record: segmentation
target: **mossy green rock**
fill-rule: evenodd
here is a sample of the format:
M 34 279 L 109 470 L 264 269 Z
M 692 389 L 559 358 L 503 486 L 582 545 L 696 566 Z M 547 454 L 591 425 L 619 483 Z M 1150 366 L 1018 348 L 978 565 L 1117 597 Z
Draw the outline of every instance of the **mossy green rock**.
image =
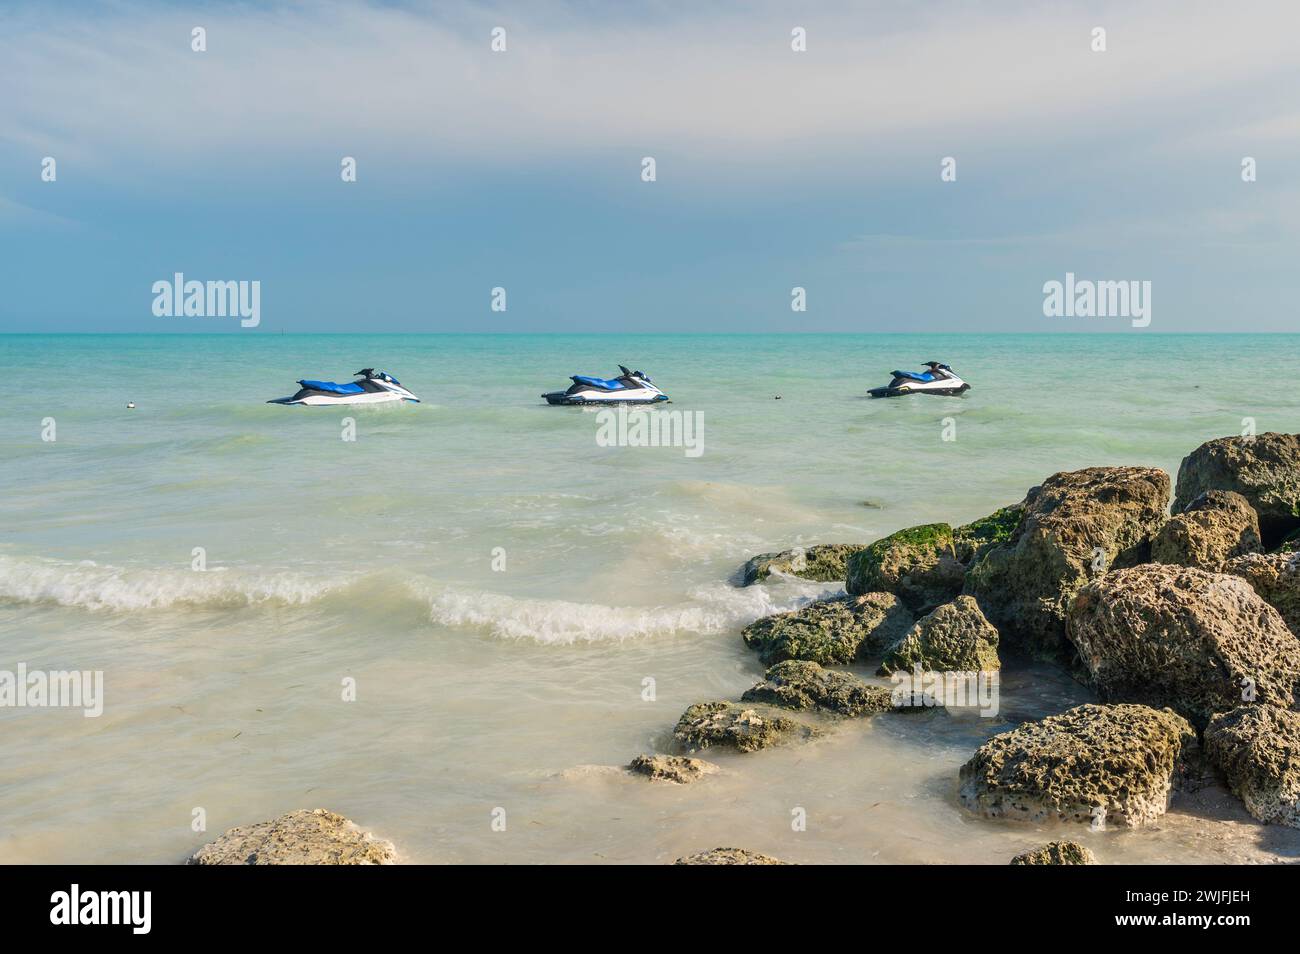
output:
M 745 627 L 741 634 L 747 646 L 759 652 L 761 661 L 768 665 L 787 659 L 798 659 L 824 664 L 846 664 L 869 655 L 876 655 L 903 635 L 913 622 L 913 616 L 894 594 L 869 593 L 858 597 L 844 597 L 814 602 L 795 611 L 765 617 Z
M 1300 552 L 1283 552 L 1271 554 L 1248 554 L 1229 560 L 1222 568 L 1223 572 L 1244 578 L 1264 601 L 1276 609 L 1293 634 L 1300 638 Z
M 887 653 L 879 671 L 879 675 L 888 675 L 896 671 L 918 668 L 924 671 L 959 672 L 991 672 L 1001 669 L 997 650 L 999 639 L 998 631 L 984 616 L 975 600 L 968 596 L 960 596 L 951 602 L 942 605 L 916 623 L 901 640 Z
M 889 689 L 869 684 L 853 674 L 826 669 L 814 662 L 787 660 L 771 667 L 765 672 L 764 680 L 745 692 L 742 697 L 742 702 L 759 702 L 796 710 L 820 709 L 846 716 L 859 716 L 885 711 L 891 708 L 891 693 Z
M 957 528 L 954 532 L 954 545 L 959 561 L 969 566 L 982 557 L 987 550 L 1012 538 L 1016 531 L 1024 514 L 1023 504 L 1015 504 L 1001 508 L 987 516 Z
M 855 553 L 863 549 L 864 545 L 838 544 L 822 544 L 804 548 L 798 547 L 777 553 L 760 554 L 747 561 L 740 571 L 741 585 L 748 586 L 766 579 L 774 573 L 793 576 L 813 581 L 832 582 L 843 581 L 846 577 L 848 559 Z
M 1291 707 L 1300 677 L 1300 643 L 1275 609 L 1268 605 L 1245 580 L 1226 574 L 1163 564 L 1147 564 L 1110 573 L 1082 588 L 1070 606 L 1069 635 L 1097 693 L 1105 700 L 1171 707 L 1203 729 L 1214 713 L 1229 711 L 1241 703 L 1244 691 L 1252 691 L 1256 701 Z
M 1066 640 L 1066 613 L 1072 596 L 1090 579 L 1113 568 L 1135 565 L 1149 559 L 1151 539 L 1165 520 L 1170 480 L 1160 469 L 1137 467 L 1099 467 L 1055 474 L 1026 495 L 1022 518 L 1009 538 L 988 548 L 967 573 L 964 593 L 975 597 L 986 616 L 1000 631 L 1003 649 L 1056 662 L 1067 661 L 1071 648 Z
M 846 585 L 848 594 L 858 595 L 870 592 L 887 592 L 895 594 L 914 612 L 925 613 L 961 592 L 966 567 L 958 560 L 953 528 L 944 522 L 902 529 L 872 544 L 849 558 Z
M 1089 849 L 1075 842 L 1067 841 L 1054 841 L 1035 849 L 1016 855 L 1009 864 L 1017 866 L 1032 865 L 1095 865 L 1098 861 Z
M 1179 468 L 1173 507 L 1175 512 L 1183 511 L 1193 499 L 1208 490 L 1229 490 L 1241 494 L 1257 513 L 1265 548 L 1272 548 L 1290 534 L 1300 529 L 1300 435 L 1270 432 L 1248 437 L 1241 436 L 1220 438 L 1206 442 L 1183 459 Z
M 1171 710 L 1130 704 L 1106 705 L 1087 704 L 1019 727 L 986 741 L 960 770 L 960 800 L 967 808 L 985 816 L 1036 822 L 1059 820 L 1095 825 L 1098 817 L 1106 827 L 1136 827 L 1150 823 L 1166 812 L 1172 788 L 1196 750 L 1196 734 L 1189 722 Z
M 674 731 L 674 738 L 687 749 L 696 750 L 715 746 L 730 747 L 746 753 L 774 746 L 808 739 L 820 734 L 821 730 L 813 726 L 782 716 L 769 707 L 725 702 L 710 702 L 692 705 L 681 716 Z
M 1300 713 L 1280 707 L 1265 705 L 1243 705 L 1231 712 L 1217 715 L 1211 721 L 1204 735 L 1206 754 L 1210 762 L 1224 777 L 1232 791 L 1240 797 L 1248 811 L 1260 821 L 1300 828 Z

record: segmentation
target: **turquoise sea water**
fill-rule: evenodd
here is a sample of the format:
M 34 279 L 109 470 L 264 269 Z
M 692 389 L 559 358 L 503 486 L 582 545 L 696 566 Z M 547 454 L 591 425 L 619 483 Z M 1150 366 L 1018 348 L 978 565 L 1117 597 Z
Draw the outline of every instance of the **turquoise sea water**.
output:
M 1174 473 L 1182 456 L 1205 440 L 1243 430 L 1300 430 L 1300 391 L 1276 383 L 1300 358 L 1300 335 L 269 336 L 251 333 L 205 336 L 0 336 L 9 385 L 0 420 L 6 489 L 0 501 L 0 667 L 103 669 L 108 705 L 99 720 L 56 709 L 0 711 L 0 860 L 163 861 L 182 857 L 208 837 L 189 828 L 193 808 L 206 809 L 209 833 L 300 807 L 331 807 L 394 839 L 411 859 L 430 861 L 658 861 L 725 841 L 801 860 L 909 861 L 920 840 L 933 860 L 997 861 L 1032 835 L 966 817 L 952 800 L 954 769 L 997 725 L 979 719 L 857 723 L 812 748 L 727 760 L 724 779 L 667 792 L 600 769 L 666 743 L 675 719 L 690 702 L 736 697 L 762 670 L 737 635 L 750 620 L 835 589 L 791 581 L 740 590 L 731 577 L 748 555 L 800 543 L 865 541 L 915 522 L 970 520 L 1012 501 L 1053 471 L 1099 464 L 1153 464 Z M 701 414 L 704 453 L 694 458 L 675 447 L 600 447 L 597 414 L 542 403 L 572 373 L 612 375 L 619 363 L 647 371 L 674 401 L 667 409 Z M 344 380 L 364 365 L 388 370 L 424 400 L 423 405 L 315 410 L 262 403 L 293 392 L 298 377 Z M 973 386 L 964 398 L 865 399 L 891 368 L 947 361 Z M 1088 697 L 1083 689 L 1047 671 L 1008 674 L 1003 710 L 1022 717 Z M 1141 845 L 1118 836 L 1103 848 L 1127 860 L 1195 860 L 1203 829 L 1174 821 Z M 803 804 L 820 824 L 792 836 L 790 806 Z M 508 831 L 490 831 L 492 808 L 508 809 Z M 357 680 L 357 702 L 341 701 L 343 679 Z M 341 440 L 345 416 L 356 419 L 356 441 Z M 200 547 L 208 570 L 191 569 Z

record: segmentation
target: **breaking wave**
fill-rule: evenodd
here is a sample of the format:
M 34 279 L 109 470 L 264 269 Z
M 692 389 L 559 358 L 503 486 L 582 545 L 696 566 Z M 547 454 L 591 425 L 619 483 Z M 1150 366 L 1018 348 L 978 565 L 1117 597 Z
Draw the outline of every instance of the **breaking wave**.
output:
M 51 604 L 97 611 L 124 612 L 168 609 L 175 607 L 204 608 L 234 608 L 265 603 L 307 604 L 338 588 L 336 584 L 287 573 L 253 574 L 218 568 L 203 572 L 154 568 L 136 569 L 102 565 L 92 561 L 64 562 L 45 560 L 21 560 L 0 556 L 0 602 L 27 604 Z
M 769 585 L 738 588 L 721 581 L 691 590 L 680 603 L 649 607 L 619 606 L 554 599 L 519 597 L 440 584 L 418 576 L 383 573 L 319 579 L 293 572 L 254 572 L 238 569 L 213 569 L 203 572 L 175 569 L 114 567 L 91 562 L 61 562 L 0 556 L 0 604 L 56 605 L 94 612 L 126 613 L 174 610 L 224 610 L 264 605 L 307 606 L 345 597 L 349 606 L 364 604 L 368 612 L 426 611 L 432 625 L 473 630 L 495 637 L 549 644 L 591 643 L 693 634 L 710 635 L 733 630 L 765 615 L 788 610 L 839 591 L 837 587 L 786 578 Z
M 430 598 L 431 620 L 452 627 L 476 627 L 502 638 L 531 640 L 545 644 L 617 641 L 679 635 L 711 635 L 735 629 L 763 616 L 791 609 L 839 590 L 822 585 L 779 588 L 785 599 L 778 599 L 773 589 L 761 586 L 739 588 L 720 583 L 694 589 L 683 604 L 651 607 L 624 607 L 560 600 L 528 599 L 475 591 L 447 590 Z

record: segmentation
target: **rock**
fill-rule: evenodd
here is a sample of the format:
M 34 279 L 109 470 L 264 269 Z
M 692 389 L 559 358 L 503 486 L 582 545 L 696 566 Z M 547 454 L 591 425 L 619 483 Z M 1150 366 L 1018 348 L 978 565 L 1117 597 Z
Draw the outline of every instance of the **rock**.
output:
M 1300 671 L 1300 644 L 1279 615 L 1243 580 L 1235 576 L 1161 564 L 1148 564 L 1111 573 L 1081 588 L 1071 607 L 1068 632 L 1098 693 L 1104 700 L 1140 702 L 1159 707 L 1170 706 L 1202 729 L 1213 713 L 1231 710 L 1242 702 L 1243 689 L 1252 684 L 1260 702 L 1290 706 Z
M 1300 528 L 1300 434 L 1284 434 L 1271 432 L 1250 437 L 1225 437 L 1206 442 L 1182 460 L 1178 473 L 1174 505 L 1175 512 L 1182 511 L 1196 497 L 1208 490 L 1230 490 L 1241 494 L 1257 512 L 1264 545 L 1270 549 L 1290 533 Z
M 1231 790 L 1241 798 L 1247 810 L 1260 821 L 1300 828 L 1300 713 L 1270 705 L 1242 705 L 1231 712 L 1217 715 L 1211 720 L 1204 737 L 1206 754 L 1211 764 L 1223 774 Z
M 967 808 L 985 816 L 1039 822 L 1054 819 L 1095 824 L 1093 815 L 1102 813 L 1105 826 L 1135 827 L 1149 823 L 1166 811 L 1172 786 L 1188 755 L 1195 751 L 1196 736 L 1189 722 L 1170 710 L 1157 710 L 1139 705 L 1086 705 L 1034 722 L 1027 722 L 986 742 L 960 770 L 960 799 Z
M 1288 553 L 1300 551 L 1300 529 L 1286 536 L 1272 552 L 1277 553 Z
M 983 556 L 987 550 L 1012 538 L 1016 531 L 1024 514 L 1023 503 L 1004 507 L 987 516 L 957 528 L 954 532 L 954 545 L 959 561 L 968 566 Z
M 1155 562 L 1198 567 L 1211 570 L 1219 569 L 1225 561 L 1243 554 L 1258 552 L 1262 547 L 1257 516 L 1245 498 L 1232 491 L 1210 490 L 1195 498 L 1182 513 L 1174 515 L 1157 533 L 1152 542 L 1151 559 Z
M 777 553 L 762 554 L 751 558 L 741 569 L 741 585 L 748 586 L 768 578 L 774 572 L 815 581 L 838 582 L 846 579 L 846 562 L 851 555 L 863 549 L 863 545 L 837 544 L 824 544 L 803 548 L 795 548 Z
M 965 567 L 957 558 L 953 529 L 944 522 L 903 529 L 871 544 L 849 558 L 847 570 L 846 589 L 851 596 L 873 592 L 895 593 L 913 612 L 924 613 L 960 593 L 965 577 Z
M 1244 578 L 1260 597 L 1276 609 L 1293 633 L 1300 638 L 1300 552 L 1283 552 L 1271 554 L 1249 554 L 1237 557 L 1227 562 L 1223 567 L 1223 572 Z
M 1011 860 L 1010 865 L 1097 865 L 1096 858 L 1089 849 L 1075 842 L 1067 841 L 1054 841 L 1035 849 L 1017 855 Z
M 798 710 L 821 709 L 847 716 L 859 716 L 891 709 L 891 691 L 883 687 L 870 685 L 855 675 L 826 669 L 814 662 L 788 660 L 776 664 L 767 670 L 764 680 L 745 692 L 741 701 L 768 703 L 779 707 Z
M 903 635 L 914 621 L 912 615 L 893 594 L 869 593 L 858 597 L 845 597 L 814 602 L 798 610 L 765 617 L 744 628 L 742 636 L 747 646 L 758 651 L 765 665 L 787 659 L 799 659 L 825 664 L 846 664 L 867 656 L 876 655 Z
M 1001 669 L 997 649 L 1000 635 L 982 613 L 977 602 L 971 596 L 960 596 L 951 602 L 943 604 L 917 622 L 887 654 L 879 670 L 879 675 L 888 675 L 897 670 L 912 670 L 918 666 L 921 670 L 948 672 L 989 672 Z
M 680 784 L 686 784 L 720 771 L 719 766 L 704 760 L 686 757 L 665 755 L 642 755 L 634 758 L 627 767 L 631 772 L 645 776 L 652 780 L 673 782 Z
M 691 750 L 703 749 L 712 746 L 729 746 L 746 753 L 776 745 L 808 739 L 821 734 L 821 730 L 813 726 L 787 718 L 766 707 L 741 705 L 730 702 L 710 702 L 690 706 L 680 718 L 674 731 L 674 736 L 679 743 Z
M 1022 519 L 1010 538 L 989 548 L 968 571 L 964 593 L 975 597 L 986 616 L 1001 634 L 1003 649 L 1057 662 L 1068 659 L 1070 648 L 1065 639 L 1065 615 L 1070 598 L 1093 576 L 1108 569 L 1140 563 L 1148 559 L 1151 539 L 1164 520 L 1170 480 L 1161 469 L 1135 467 L 1101 467 L 1055 474 L 1026 495 Z
M 269 821 L 230 829 L 214 841 L 202 847 L 188 860 L 188 864 L 205 865 L 349 865 L 390 864 L 395 862 L 397 852 L 391 843 L 373 837 L 342 816 L 322 809 L 293 811 Z
M 742 849 L 722 847 L 698 853 L 676 860 L 675 865 L 784 865 L 788 863 L 769 856 Z

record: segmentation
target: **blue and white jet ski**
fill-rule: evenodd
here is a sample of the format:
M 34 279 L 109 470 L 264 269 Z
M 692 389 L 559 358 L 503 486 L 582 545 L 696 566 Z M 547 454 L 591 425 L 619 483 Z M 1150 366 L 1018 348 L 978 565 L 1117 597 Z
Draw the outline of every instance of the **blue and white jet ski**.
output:
M 970 389 L 970 385 L 957 376 L 946 364 L 935 362 L 926 362 L 924 372 L 915 372 L 896 370 L 892 372 L 892 379 L 889 385 L 868 390 L 869 395 L 874 398 L 899 396 L 915 394 L 928 394 L 946 396 L 957 396 Z
M 334 382 L 303 379 L 298 381 L 300 389 L 295 395 L 266 402 L 285 405 L 324 406 L 361 405 L 379 404 L 400 401 L 419 403 L 420 399 L 404 387 L 388 373 L 368 368 L 356 372 L 357 381 L 342 384 Z
M 567 390 L 551 392 L 542 395 L 550 405 L 635 405 L 665 402 L 669 400 L 668 396 L 655 386 L 645 372 L 633 371 L 620 365 L 621 376 L 613 379 L 604 379 L 581 375 L 570 376 L 573 383 Z

